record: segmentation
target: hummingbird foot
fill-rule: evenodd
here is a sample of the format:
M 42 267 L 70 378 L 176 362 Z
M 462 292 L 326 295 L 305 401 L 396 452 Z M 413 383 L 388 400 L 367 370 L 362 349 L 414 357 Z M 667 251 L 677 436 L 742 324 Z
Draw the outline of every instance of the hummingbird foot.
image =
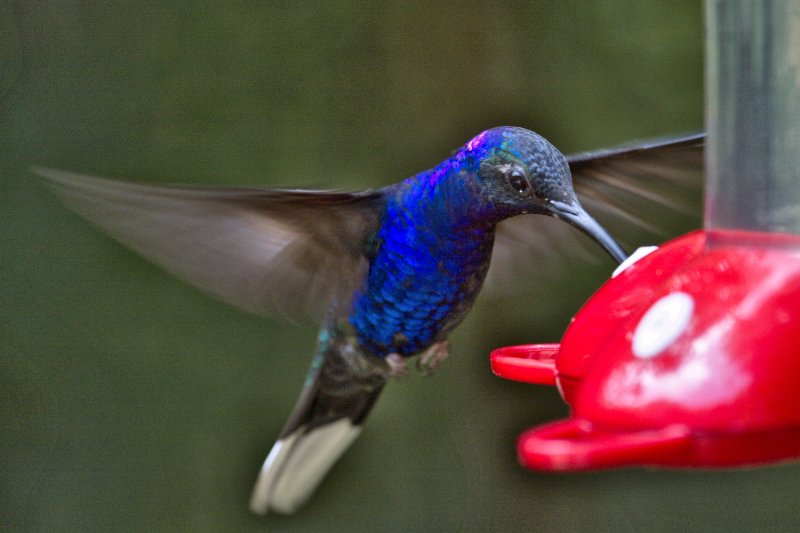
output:
M 407 373 L 407 365 L 404 357 L 397 353 L 390 353 L 384 358 L 389 367 L 389 376 L 395 378 L 403 378 Z
M 426 376 L 428 376 L 434 373 L 442 362 L 449 356 L 449 341 L 443 341 L 434 344 L 427 349 L 424 353 L 422 353 L 417 361 L 417 368 L 419 372 Z

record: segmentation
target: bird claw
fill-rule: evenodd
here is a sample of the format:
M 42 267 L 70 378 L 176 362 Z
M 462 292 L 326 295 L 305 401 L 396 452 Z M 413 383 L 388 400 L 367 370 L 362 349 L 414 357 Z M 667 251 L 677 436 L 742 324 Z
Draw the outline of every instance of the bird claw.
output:
M 384 358 L 389 367 L 389 376 L 395 378 L 403 378 L 407 373 L 407 365 L 404 357 L 397 353 L 391 353 Z
M 428 348 L 425 352 L 420 355 L 417 361 L 417 368 L 419 372 L 426 376 L 433 374 L 439 366 L 449 355 L 449 345 L 448 341 L 443 341 L 434 344 Z

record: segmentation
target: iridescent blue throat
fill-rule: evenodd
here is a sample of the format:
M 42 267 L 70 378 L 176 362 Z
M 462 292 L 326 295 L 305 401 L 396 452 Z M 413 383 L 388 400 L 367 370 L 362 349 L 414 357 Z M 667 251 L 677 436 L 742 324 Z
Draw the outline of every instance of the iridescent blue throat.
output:
M 361 344 L 373 354 L 382 357 L 394 352 L 404 356 L 414 355 L 436 342 L 444 339 L 463 318 L 477 295 L 488 270 L 494 237 L 495 216 L 487 212 L 491 206 L 477 201 L 478 186 L 473 154 L 468 146 L 435 168 L 417 175 L 387 190 L 387 201 L 379 229 L 369 243 L 370 269 L 364 287 L 356 294 L 349 319 Z

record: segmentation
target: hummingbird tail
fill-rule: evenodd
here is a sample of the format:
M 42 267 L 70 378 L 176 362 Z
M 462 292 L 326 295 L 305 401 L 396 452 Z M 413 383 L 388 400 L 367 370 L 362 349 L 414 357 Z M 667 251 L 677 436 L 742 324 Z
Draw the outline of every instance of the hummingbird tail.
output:
M 378 358 L 350 353 L 343 357 L 337 344 L 329 344 L 322 349 L 313 362 L 303 391 L 279 438 L 263 463 L 250 500 L 250 509 L 256 514 L 265 514 L 270 510 L 291 514 L 308 500 L 327 473 L 360 433 L 364 421 L 388 379 L 388 366 Z
M 292 513 L 306 502 L 324 478 L 327 473 L 360 433 L 362 426 L 354 424 L 349 418 L 342 418 L 334 422 L 309 431 L 304 425 L 288 436 L 280 439 L 274 444 L 259 473 L 250 501 L 250 510 L 258 514 L 266 514 L 270 509 L 285 514 Z

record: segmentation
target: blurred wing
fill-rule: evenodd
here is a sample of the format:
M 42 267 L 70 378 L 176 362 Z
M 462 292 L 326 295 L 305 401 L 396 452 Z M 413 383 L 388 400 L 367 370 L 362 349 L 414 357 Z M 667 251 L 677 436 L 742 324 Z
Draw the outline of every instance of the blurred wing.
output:
M 308 312 L 318 318 L 338 292 L 352 291 L 365 272 L 366 262 L 362 254 L 362 246 L 368 232 L 376 226 L 382 202 L 381 194 L 373 192 L 353 193 L 235 188 L 212 188 L 148 185 L 95 178 L 52 169 L 36 168 L 36 172 L 45 178 L 64 204 L 124 244 L 193 285 L 242 309 L 260 314 Z
M 567 158 L 573 174 L 574 187 L 585 207 L 619 239 L 630 246 L 646 244 L 643 239 L 656 239 L 660 241 L 701 225 L 705 134 L 696 134 L 677 138 L 657 140 L 615 149 L 578 154 Z
M 587 211 L 595 217 L 628 252 L 642 245 L 657 244 L 701 225 L 703 176 L 704 133 L 673 138 L 661 139 L 611 149 L 582 153 L 567 157 L 573 176 L 574 188 Z M 530 271 L 551 268 L 556 272 L 565 255 L 578 255 L 588 258 L 599 258 L 606 254 L 597 245 L 573 228 L 558 221 L 538 215 L 526 215 L 504 221 L 498 227 L 492 265 L 487 282 L 488 287 L 507 288 L 508 280 L 519 279 L 515 274 L 530 275 Z

